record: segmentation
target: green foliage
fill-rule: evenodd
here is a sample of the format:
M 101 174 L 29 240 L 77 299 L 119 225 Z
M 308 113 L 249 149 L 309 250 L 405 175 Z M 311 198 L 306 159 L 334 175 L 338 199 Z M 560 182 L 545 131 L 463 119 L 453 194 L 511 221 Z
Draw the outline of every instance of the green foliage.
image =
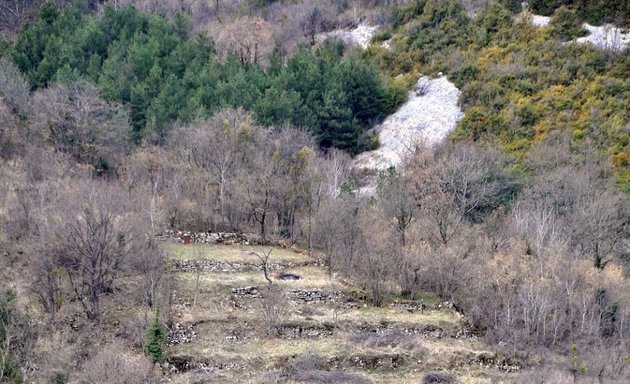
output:
M 547 15 L 551 15 L 559 8 L 563 6 L 575 9 L 580 19 L 584 19 L 593 24 L 599 24 L 607 22 L 613 22 L 620 25 L 630 25 L 630 3 L 626 0 L 529 0 L 529 6 L 532 11 L 539 14 Z
M 19 374 L 18 368 L 13 349 L 14 339 L 16 336 L 13 332 L 17 327 L 17 311 L 15 306 L 16 296 L 12 290 L 5 290 L 0 297 L 0 361 L 2 364 L 0 367 L 0 377 L 11 379 L 17 378 Z
M 500 0 L 500 4 L 508 10 L 515 14 L 521 12 L 522 10 L 522 3 L 524 3 L 520 0 Z
M 442 71 L 461 89 L 460 104 L 466 113 L 451 137 L 458 140 L 472 140 L 500 146 L 520 160 L 546 136 L 555 131 L 568 131 L 578 147 L 594 145 L 595 151 L 608 157 L 617 177 L 617 184 L 621 190 L 630 190 L 630 135 L 627 129 L 627 112 L 630 108 L 630 81 L 626 73 L 630 63 L 630 50 L 616 53 L 602 51 L 588 45 L 566 44 L 562 41 L 574 38 L 582 33 L 581 20 L 583 9 L 569 2 L 549 2 L 550 12 L 556 12 L 550 28 L 536 28 L 524 22 L 517 22 L 502 2 L 493 2 L 480 13 L 474 21 L 470 21 L 455 3 L 447 0 L 414 1 L 394 12 L 393 52 L 367 50 L 368 54 L 381 64 L 383 70 L 394 76 L 402 72 L 431 73 Z M 558 8 L 563 4 L 574 5 L 576 9 Z
M 2 58 L 9 55 L 12 49 L 13 44 L 11 40 L 7 38 L 0 36 L 0 58 Z
M 16 294 L 11 290 L 5 290 L 0 297 L 0 345 L 4 345 L 8 337 L 10 337 L 8 330 L 12 325 L 15 319 L 15 313 L 16 311 L 15 306 Z
M 374 133 L 370 133 L 370 134 L 365 135 L 359 143 L 359 147 L 360 151 L 370 151 L 378 149 L 380 146 L 380 140 L 378 134 Z
M 563 41 L 570 40 L 585 35 L 586 31 L 583 29 L 582 24 L 575 12 L 563 6 L 556 10 L 550 23 L 551 29 L 551 35 Z
M 395 27 L 401 26 L 422 15 L 425 6 L 426 0 L 415 0 L 410 2 L 410 3 L 403 7 L 395 8 L 392 13 L 393 23 Z
M 61 371 L 57 371 L 53 373 L 52 384 L 66 384 L 68 381 L 68 375 L 65 373 Z
M 159 312 L 152 323 L 150 324 L 145 337 L 145 351 L 151 359 L 153 363 L 163 363 L 166 359 L 165 350 L 166 330 L 159 318 Z
M 354 179 L 350 178 L 347 178 L 342 184 L 340 188 L 340 194 L 342 195 L 346 195 L 353 196 L 358 188 L 358 187 Z
M 301 47 L 283 66 L 277 52 L 269 69 L 231 57 L 224 63 L 216 62 L 213 42 L 203 35 L 190 37 L 190 22 L 179 12 L 170 23 L 165 18 L 143 14 L 131 6 L 118 9 L 107 6 L 101 16 L 90 16 L 71 6 L 59 13 L 51 2 L 46 4 L 36 23 L 21 30 L 11 54 L 14 61 L 25 74 L 32 88 L 45 87 L 54 82 L 67 82 L 83 79 L 94 82 L 107 100 L 120 102 L 129 108 L 133 133 L 133 141 L 137 144 L 148 137 L 159 144 L 167 137 L 173 122 L 188 123 L 195 119 L 207 117 L 225 107 L 242 107 L 256 112 L 257 122 L 268 125 L 289 123 L 309 129 L 318 137 L 322 146 L 336 146 L 356 153 L 359 149 L 358 139 L 364 131 L 380 120 L 404 100 L 405 92 L 387 83 L 368 59 L 355 56 L 344 59 L 342 43 L 331 41 L 315 52 Z
M 505 8 L 498 3 L 492 3 L 491 5 L 486 7 L 477 17 L 475 21 L 478 27 L 477 38 L 477 43 L 481 46 L 486 46 L 492 42 L 493 40 L 500 44 L 508 42 L 512 33 L 513 21 L 513 17 L 509 10 Z

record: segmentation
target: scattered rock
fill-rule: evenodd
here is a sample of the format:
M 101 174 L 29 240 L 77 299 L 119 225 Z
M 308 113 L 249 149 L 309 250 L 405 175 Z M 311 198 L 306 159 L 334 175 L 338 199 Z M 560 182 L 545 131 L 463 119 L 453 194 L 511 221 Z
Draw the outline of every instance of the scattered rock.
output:
M 550 22 L 551 21 L 551 17 L 539 15 L 531 15 L 531 24 L 537 27 L 543 27 L 547 26 Z
M 590 33 L 586 36 L 577 38 L 575 42 L 582 43 L 589 43 L 600 49 L 616 51 L 620 51 L 630 45 L 630 32 L 625 33 L 619 28 L 609 24 L 607 24 L 600 26 L 593 26 L 584 22 L 583 27 Z
M 191 236 L 190 237 L 191 242 L 197 244 L 205 244 L 248 245 L 266 245 L 270 242 L 262 239 L 259 235 L 228 232 L 191 232 L 167 230 L 157 236 L 158 240 L 182 243 L 185 241 L 183 239 L 185 235 Z
M 414 152 L 416 147 L 426 145 L 432 145 L 444 139 L 455 127 L 458 121 L 463 117 L 463 113 L 457 104 L 460 92 L 444 75 L 434 79 L 425 76 L 419 79 L 415 89 L 409 93 L 407 102 L 400 107 L 398 111 L 386 118 L 381 125 L 374 128 L 378 133 L 381 146 L 376 150 L 362 153 L 355 158 L 354 169 L 368 169 L 385 170 L 391 166 L 399 166 Z
M 279 332 L 279 336 L 284 339 L 293 339 L 308 338 L 308 339 L 329 337 L 333 336 L 335 328 L 333 324 L 324 323 L 322 324 L 313 325 L 295 324 L 285 324 L 280 327 Z
M 587 36 L 577 38 L 575 41 L 578 43 L 588 43 L 600 49 L 616 51 L 621 51 L 630 44 L 630 32 L 623 32 L 622 29 L 610 24 L 605 24 L 601 26 L 594 26 L 587 23 L 583 23 L 583 28 L 589 32 Z M 547 16 L 535 15 L 523 12 L 519 17 L 529 16 L 532 24 L 537 27 L 545 27 L 551 22 L 552 18 Z
M 386 353 L 384 354 L 379 354 L 375 355 L 369 354 L 359 354 L 350 356 L 347 360 L 347 363 L 351 366 L 370 369 L 394 369 L 404 365 L 404 357 L 397 353 L 392 353 L 390 354 Z
M 174 272 L 198 272 L 196 271 L 209 272 L 232 273 L 248 270 L 257 270 L 262 271 L 262 265 L 257 262 L 236 262 L 220 261 L 207 259 L 191 260 L 173 259 L 171 262 L 171 270 Z M 277 263 L 268 263 L 267 268 L 269 270 L 280 270 L 307 266 L 318 265 L 316 260 L 308 261 L 297 263 L 293 262 Z
M 168 361 L 171 372 L 175 373 L 193 371 L 199 371 L 199 370 L 216 372 L 222 370 L 228 371 L 237 370 L 242 370 L 243 366 L 235 362 L 221 362 L 212 364 L 206 361 L 199 361 L 196 357 L 179 355 L 175 356 L 169 356 Z
M 444 329 L 434 325 L 408 325 L 383 322 L 379 324 L 366 323 L 359 325 L 358 330 L 363 332 L 384 334 L 383 333 L 399 332 L 405 334 L 417 335 L 422 338 L 431 339 L 440 339 L 448 336 Z
M 327 303 L 334 304 L 344 309 L 348 309 L 361 307 L 364 303 L 364 300 L 347 295 L 340 291 L 326 291 L 319 289 L 304 290 L 296 289 L 288 292 L 288 296 L 291 301 L 298 304 Z
M 437 304 L 433 307 L 436 309 L 452 309 L 454 308 L 454 304 L 453 303 L 449 301 L 445 301 Z
M 362 23 L 352 30 L 336 30 L 329 32 L 318 34 L 316 37 L 316 42 L 321 43 L 329 38 L 336 38 L 344 42 L 344 44 L 352 46 L 358 46 L 364 49 L 368 47 L 371 40 L 375 33 L 380 28 L 376 26 L 371 26 Z
M 249 286 L 248 287 L 238 288 L 233 288 L 232 290 L 232 294 L 239 297 L 253 298 L 257 298 L 262 297 L 261 293 L 257 287 Z
M 167 337 L 167 343 L 171 345 L 189 343 L 197 339 L 197 334 L 191 325 L 187 326 L 177 323 L 169 331 Z
M 414 301 L 399 301 L 394 303 L 390 305 L 395 308 L 399 308 L 404 310 L 410 313 L 421 312 L 429 308 L 428 306 L 420 302 Z
M 225 338 L 225 340 L 231 342 L 235 342 L 243 340 L 247 337 L 247 326 L 243 327 L 241 326 L 237 326 L 231 330 L 229 334 Z
M 521 364 L 509 358 L 503 358 L 494 353 L 480 353 L 466 363 L 469 365 L 476 365 L 488 368 L 492 368 L 504 371 L 509 373 L 512 372 L 519 372 L 522 368 Z

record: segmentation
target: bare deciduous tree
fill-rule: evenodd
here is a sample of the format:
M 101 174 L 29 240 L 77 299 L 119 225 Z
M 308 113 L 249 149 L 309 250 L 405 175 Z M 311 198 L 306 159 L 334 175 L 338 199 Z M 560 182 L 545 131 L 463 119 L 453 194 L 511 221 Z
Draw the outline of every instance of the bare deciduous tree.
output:
M 33 108 L 35 112 L 35 124 L 37 132 L 44 138 L 54 145 L 56 149 L 72 155 L 76 160 L 94 165 L 98 172 L 107 172 L 119 164 L 122 156 L 126 154 L 129 146 L 130 128 L 128 116 L 124 109 L 119 105 L 106 102 L 100 95 L 97 89 L 89 83 L 79 81 L 66 84 L 60 84 L 38 91 L 33 98 Z
M 160 304 L 158 301 L 158 294 L 163 281 L 168 278 L 166 268 L 167 260 L 167 254 L 160 244 L 156 240 L 152 232 L 148 232 L 145 236 L 149 238 L 140 246 L 135 247 L 135 251 L 130 255 L 128 262 L 132 269 L 132 272 L 139 274 L 142 280 L 142 288 L 144 304 L 151 308 Z
M 382 208 L 384 213 L 395 222 L 394 226 L 400 235 L 401 243 L 403 247 L 406 245 L 406 232 L 413 220 L 415 215 L 415 205 L 411 196 L 411 192 L 407 185 L 407 179 L 397 173 L 394 168 L 390 168 L 379 176 L 379 181 L 377 190 L 379 199 L 378 202 Z
M 414 183 L 414 195 L 416 202 L 424 217 L 432 241 L 446 246 L 460 230 L 465 220 L 472 220 L 499 205 L 503 197 L 511 192 L 512 184 L 502 175 L 494 154 L 467 144 L 454 145 L 447 144 L 428 153 L 424 153 L 415 157 L 409 167 L 409 176 Z
M 316 42 L 315 39 L 316 35 L 320 32 L 323 20 L 323 13 L 321 9 L 317 7 L 308 10 L 307 11 L 303 18 L 302 30 L 310 45 L 314 46 Z
M 80 378 L 82 382 L 110 384 L 124 383 L 131 384 L 138 384 L 155 381 L 157 378 L 153 377 L 151 368 L 152 364 L 146 357 L 134 353 L 126 348 L 118 342 L 99 348 L 96 354 L 84 363 Z
M 42 2 L 42 0 L 5 0 L 0 3 L 0 32 L 4 29 L 14 29 L 20 26 L 32 18 L 36 13 L 38 7 Z
M 6 58 L 0 58 L 0 67 L 4 69 L 0 74 L 0 96 L 3 96 L 8 105 L 15 110 L 22 113 L 26 112 L 28 108 L 29 84 L 15 64 Z M 2 9 L 2 5 L 0 5 L 0 9 Z
M 230 54 L 234 54 L 239 61 L 243 63 L 254 63 L 265 64 L 273 49 L 272 32 L 271 25 L 263 19 L 259 17 L 254 17 L 246 16 L 238 19 L 229 24 L 224 26 L 216 39 L 218 52 L 224 59 Z
M 571 220 L 569 220 L 573 242 L 578 248 L 581 254 L 592 259 L 596 268 L 602 269 L 620 253 L 618 247 L 623 240 L 630 238 L 629 231 L 630 223 L 628 219 L 630 212 L 627 196 L 621 196 L 618 192 L 605 189 L 602 191 L 592 192 L 580 199 L 572 211 Z
M 101 185 L 93 185 L 75 196 L 77 205 L 66 206 L 63 218 L 64 224 L 57 231 L 50 247 L 58 266 L 66 272 L 74 297 L 81 305 L 88 319 L 97 321 L 101 312 L 101 296 L 113 291 L 115 279 L 121 271 L 124 261 L 133 250 L 133 246 L 143 240 L 134 236 L 134 232 L 128 224 L 128 218 L 125 218 L 124 194 L 115 188 Z
M 227 206 L 227 191 L 235 175 L 235 168 L 239 163 L 249 133 L 252 129 L 252 116 L 240 109 L 238 110 L 226 109 L 213 116 L 210 120 L 196 124 L 186 131 L 186 141 L 191 153 L 191 160 L 199 167 L 207 171 L 209 180 L 217 184 L 219 211 L 223 218 L 228 217 Z
M 263 273 L 264 277 L 267 281 L 270 286 L 273 282 L 269 277 L 268 275 L 269 261 L 270 256 L 273 250 L 273 248 L 272 248 L 267 252 L 260 252 L 249 251 L 248 253 L 257 257 L 260 261 L 261 262 L 260 267 Z

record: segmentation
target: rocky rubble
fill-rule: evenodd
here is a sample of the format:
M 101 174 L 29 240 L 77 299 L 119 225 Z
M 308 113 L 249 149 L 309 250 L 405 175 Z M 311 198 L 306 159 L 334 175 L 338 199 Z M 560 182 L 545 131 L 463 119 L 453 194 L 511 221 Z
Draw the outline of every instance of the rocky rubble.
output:
M 262 296 L 258 288 L 251 286 L 247 286 L 249 287 L 237 288 L 232 288 L 231 292 L 232 292 L 233 295 L 244 298 L 258 298 Z
M 588 32 L 588 36 L 578 37 L 575 41 L 583 44 L 588 43 L 600 49 L 616 51 L 620 51 L 630 45 L 630 32 L 624 32 L 622 29 L 610 24 L 606 24 L 599 26 L 594 26 L 587 23 L 583 23 L 583 28 Z M 537 27 L 546 27 L 551 21 L 551 17 L 530 14 L 532 13 L 523 12 L 519 16 L 520 18 L 529 17 L 531 24 Z
M 329 38 L 335 38 L 344 42 L 344 44 L 351 46 L 358 46 L 364 49 L 367 48 L 374 34 L 379 28 L 376 26 L 371 26 L 362 23 L 352 30 L 336 30 L 329 32 L 318 34 L 316 37 L 316 42 L 321 43 Z
M 175 259 L 171 261 L 171 267 L 173 272 L 195 272 L 199 271 L 206 272 L 211 272 L 230 273 L 239 272 L 247 270 L 257 270 L 262 271 L 262 265 L 258 262 L 230 262 L 205 259 L 193 260 L 187 260 Z M 268 263 L 267 268 L 269 270 L 281 270 L 306 266 L 317 265 L 317 262 L 315 260 L 299 263 L 292 262 L 276 263 Z
M 167 343 L 171 345 L 181 344 L 185 343 L 189 343 L 197 339 L 197 334 L 192 325 L 188 325 L 188 326 L 177 323 L 169 330 L 167 337 Z
M 630 45 L 630 32 L 624 32 L 619 28 L 609 24 L 607 24 L 600 26 L 593 26 L 584 22 L 583 27 L 590 33 L 586 36 L 577 38 L 576 43 L 588 43 L 593 45 L 598 48 L 606 50 L 618 51 L 622 50 Z
M 319 289 L 304 290 L 300 289 L 295 289 L 287 291 L 287 296 L 290 302 L 295 305 L 305 305 L 318 303 L 325 304 L 332 304 L 337 305 L 341 308 L 346 309 L 358 308 L 365 304 L 365 299 L 351 296 L 339 291 L 330 292 Z M 231 303 L 234 308 L 249 309 L 250 306 L 239 301 L 239 299 L 254 299 L 262 297 L 261 288 L 252 286 L 233 288 L 231 289 L 232 296 Z M 302 307 L 301 311 L 305 310 Z
M 334 333 L 335 327 L 331 324 L 324 323 L 319 325 L 289 324 L 284 324 L 279 330 L 279 334 L 281 338 L 286 339 L 315 338 L 331 337 Z
M 328 365 L 334 369 L 343 369 L 347 367 L 351 367 L 369 369 L 375 369 L 379 368 L 383 369 L 394 369 L 404 365 L 404 357 L 397 353 L 382 353 L 380 354 L 355 354 L 348 357 L 340 357 L 336 356 L 328 360 Z
M 201 370 L 206 372 L 210 371 L 212 372 L 238 370 L 244 369 L 241 364 L 234 362 L 226 362 L 211 364 L 209 362 L 201 361 L 196 361 L 196 359 L 190 356 L 169 356 L 168 362 L 164 364 L 164 369 L 165 369 L 172 373 L 195 371 Z
M 398 302 L 395 302 L 390 305 L 391 307 L 398 308 L 402 309 L 410 313 L 421 312 L 429 308 L 428 306 L 420 302 L 414 301 L 402 301 Z
M 494 353 L 480 353 L 466 363 L 469 365 L 476 365 L 481 366 L 487 368 L 492 368 L 500 370 L 506 372 L 516 372 L 521 371 L 522 367 L 520 363 L 509 358 L 503 358 L 498 355 Z
M 428 339 L 440 339 L 448 336 L 445 330 L 437 326 L 431 325 L 426 325 L 422 326 L 420 325 L 398 324 L 392 323 L 370 324 L 366 323 L 358 326 L 357 329 L 362 332 L 383 334 L 393 332 L 400 332 L 409 335 L 416 335 Z
M 445 138 L 455 127 L 458 121 L 463 117 L 463 113 L 457 104 L 460 92 L 444 75 L 433 79 L 425 76 L 419 79 L 414 90 L 409 93 L 407 102 L 394 113 L 386 118 L 381 125 L 373 129 L 378 133 L 381 146 L 376 150 L 362 153 L 354 159 L 354 169 L 362 169 L 385 170 L 391 166 L 398 166 L 420 146 L 435 144 Z
M 265 241 L 259 236 L 252 234 L 248 234 L 228 232 L 191 232 L 167 230 L 157 236 L 158 240 L 182 243 L 185 235 L 190 235 L 191 243 L 198 244 L 215 244 L 238 245 L 266 245 L 268 241 Z
M 364 300 L 347 295 L 339 291 L 330 292 L 319 289 L 314 289 L 310 290 L 292 290 L 288 292 L 289 299 L 295 303 L 300 304 L 323 303 L 329 303 L 336 304 L 345 309 L 356 308 L 361 306 L 364 304 Z

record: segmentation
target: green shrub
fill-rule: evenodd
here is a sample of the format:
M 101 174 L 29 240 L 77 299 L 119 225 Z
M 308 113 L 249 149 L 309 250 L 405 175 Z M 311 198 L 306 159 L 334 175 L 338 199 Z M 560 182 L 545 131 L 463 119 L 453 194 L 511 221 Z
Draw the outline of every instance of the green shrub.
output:
M 550 30 L 551 35 L 563 41 L 571 40 L 578 37 L 583 36 L 587 33 L 582 26 L 582 24 L 575 12 L 576 11 L 571 10 L 564 6 L 562 6 L 556 10 L 550 23 L 551 31 Z
M 153 363 L 163 363 L 166 359 L 165 350 L 166 334 L 166 330 L 159 318 L 159 314 L 156 314 L 154 321 L 150 325 L 147 331 L 145 339 L 145 351 L 151 359 Z
M 68 376 L 66 373 L 59 371 L 57 371 L 53 373 L 52 384 L 66 384 L 68 381 Z
M 384 30 L 377 32 L 374 36 L 372 40 L 376 42 L 381 42 L 386 41 L 392 38 L 392 32 L 389 30 Z

